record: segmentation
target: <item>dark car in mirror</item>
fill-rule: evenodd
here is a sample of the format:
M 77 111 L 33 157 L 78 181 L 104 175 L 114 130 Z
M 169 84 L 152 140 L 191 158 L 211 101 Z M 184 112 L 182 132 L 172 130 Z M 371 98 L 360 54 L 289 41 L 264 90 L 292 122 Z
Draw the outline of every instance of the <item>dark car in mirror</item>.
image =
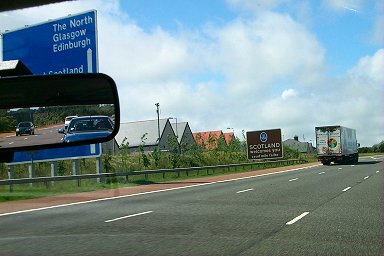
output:
M 0 78 L 0 152 L 29 150 L 58 147 L 69 145 L 74 145 L 98 143 L 111 140 L 118 133 L 120 112 L 116 85 L 112 78 L 104 74 L 98 73 L 84 74 L 45 75 L 10 77 Z M 81 120 L 81 116 L 89 118 L 98 117 L 102 119 L 107 119 L 110 125 L 107 130 L 96 130 L 96 126 L 91 130 L 81 133 L 74 130 L 75 135 L 65 129 L 65 125 L 69 125 L 74 119 Z M 35 136 L 17 136 L 15 135 L 30 134 Z M 65 135 L 58 133 L 61 128 Z
M 32 122 L 21 122 L 17 125 L 16 130 L 16 136 L 19 136 L 25 134 L 30 135 L 34 135 L 35 126 L 34 126 Z

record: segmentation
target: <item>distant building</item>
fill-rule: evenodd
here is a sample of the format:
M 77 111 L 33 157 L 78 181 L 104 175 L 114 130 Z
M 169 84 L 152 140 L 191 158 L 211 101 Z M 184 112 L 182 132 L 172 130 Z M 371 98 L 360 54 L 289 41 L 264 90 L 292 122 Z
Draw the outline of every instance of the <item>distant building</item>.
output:
M 315 149 L 311 143 L 307 142 L 301 142 L 298 140 L 298 136 L 294 136 L 294 138 L 292 139 L 288 139 L 284 141 L 283 140 L 283 145 L 289 146 L 291 148 L 301 153 L 315 153 Z
M 217 148 L 220 137 L 224 137 L 223 131 L 219 130 L 218 131 L 214 131 L 200 132 L 193 133 L 193 136 L 195 140 L 198 145 L 202 145 L 207 149 L 209 150 Z
M 188 122 L 183 122 L 179 123 L 171 123 L 172 127 L 176 134 L 180 148 L 181 152 L 183 152 L 187 151 L 196 145 L 196 143 L 189 125 Z
M 225 140 L 227 145 L 229 145 L 231 141 L 234 136 L 234 133 L 232 132 L 226 132 L 228 133 L 223 133 Z
M 115 138 L 120 148 L 124 142 L 124 144 L 128 144 L 129 152 L 139 152 L 140 146 L 143 146 L 144 151 L 153 151 L 156 149 L 168 151 L 168 150 L 172 150 L 172 147 L 178 146 L 176 135 L 169 120 L 170 119 L 160 119 L 158 124 L 158 119 L 154 120 L 150 120 L 133 122 L 121 123 L 119 131 Z M 172 141 L 174 141 L 176 145 L 172 145 Z M 158 135 L 160 130 L 160 136 Z

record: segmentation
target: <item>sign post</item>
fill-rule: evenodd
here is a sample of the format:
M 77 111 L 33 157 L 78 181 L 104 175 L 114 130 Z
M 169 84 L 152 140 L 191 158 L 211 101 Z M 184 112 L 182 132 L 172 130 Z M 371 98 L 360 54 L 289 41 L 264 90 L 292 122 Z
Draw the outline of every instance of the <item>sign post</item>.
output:
M 272 130 L 252 131 L 246 133 L 247 143 L 247 151 L 248 159 L 251 160 L 272 159 L 281 158 L 283 157 L 283 152 L 281 134 L 281 129 L 274 129 Z

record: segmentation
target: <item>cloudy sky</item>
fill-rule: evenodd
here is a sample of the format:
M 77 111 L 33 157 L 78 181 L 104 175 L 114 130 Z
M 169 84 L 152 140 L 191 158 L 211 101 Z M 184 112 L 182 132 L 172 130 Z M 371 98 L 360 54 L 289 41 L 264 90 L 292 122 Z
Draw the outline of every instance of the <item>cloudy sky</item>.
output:
M 384 140 L 384 3 L 379 0 L 325 0 L 321 1 L 263 0 L 161 0 L 131 0 L 127 1 L 109 0 L 89 0 L 68 2 L 39 7 L 0 13 L 0 32 L 63 17 L 93 9 L 97 11 L 99 71 L 110 75 L 117 83 L 121 105 L 122 122 L 152 119 L 157 118 L 155 103 L 160 102 L 160 118 L 176 117 L 179 122 L 188 121 L 193 132 L 213 130 L 234 131 L 237 137 L 242 138 L 242 131 L 248 131 L 281 128 L 285 140 L 298 134 L 300 141 L 315 141 L 314 126 L 338 124 L 356 129 L 359 143 L 363 146 L 370 146 Z

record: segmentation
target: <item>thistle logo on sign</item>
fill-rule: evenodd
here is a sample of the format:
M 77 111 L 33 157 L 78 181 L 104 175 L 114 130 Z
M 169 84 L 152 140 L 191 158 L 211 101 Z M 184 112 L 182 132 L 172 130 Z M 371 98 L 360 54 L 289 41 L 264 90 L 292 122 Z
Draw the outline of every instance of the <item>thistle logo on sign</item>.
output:
M 260 137 L 261 142 L 265 143 L 266 141 L 267 143 L 268 137 L 268 136 L 266 132 L 261 132 Z
M 248 132 L 246 133 L 247 141 L 247 151 L 249 160 L 264 159 L 268 159 L 279 158 L 283 157 L 283 152 L 281 136 L 281 129 L 275 129 L 271 130 L 257 131 Z

